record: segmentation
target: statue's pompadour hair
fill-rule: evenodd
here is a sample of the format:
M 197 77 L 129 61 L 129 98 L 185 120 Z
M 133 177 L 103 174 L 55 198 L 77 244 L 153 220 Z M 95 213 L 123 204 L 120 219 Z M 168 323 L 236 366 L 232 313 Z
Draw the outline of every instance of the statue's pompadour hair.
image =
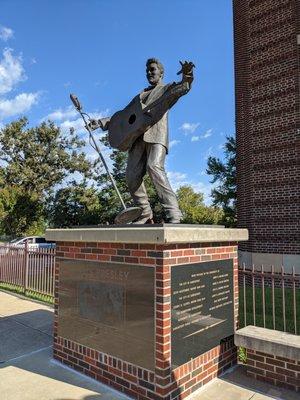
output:
M 162 63 L 156 58 L 149 58 L 146 62 L 146 68 L 148 68 L 148 66 L 152 63 L 158 64 L 157 65 L 161 72 L 161 75 L 163 78 L 164 74 L 164 67 Z

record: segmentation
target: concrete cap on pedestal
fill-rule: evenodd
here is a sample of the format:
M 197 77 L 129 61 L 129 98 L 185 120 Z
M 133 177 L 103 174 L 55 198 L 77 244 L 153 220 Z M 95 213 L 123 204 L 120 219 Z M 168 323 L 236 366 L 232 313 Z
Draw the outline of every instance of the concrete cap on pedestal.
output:
M 225 228 L 222 226 L 210 225 L 158 224 L 156 225 L 146 225 L 106 226 L 84 227 L 61 229 L 50 229 L 46 230 L 46 239 L 51 241 L 76 242 L 94 242 L 127 243 L 171 244 L 181 243 L 214 242 L 235 242 L 248 240 L 248 229 L 239 229 Z

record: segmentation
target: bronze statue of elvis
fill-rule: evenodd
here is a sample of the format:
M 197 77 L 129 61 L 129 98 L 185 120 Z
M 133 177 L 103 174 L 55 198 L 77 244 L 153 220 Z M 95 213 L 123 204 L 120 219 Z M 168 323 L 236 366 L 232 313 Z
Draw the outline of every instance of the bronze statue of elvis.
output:
M 166 154 L 168 153 L 169 140 L 168 133 L 168 111 L 177 101 L 182 96 L 190 91 L 193 80 L 193 72 L 194 64 L 191 62 L 181 62 L 181 69 L 177 74 L 182 74 L 182 78 L 180 82 L 175 82 L 168 84 L 163 84 L 164 68 L 159 59 L 151 58 L 146 61 L 146 74 L 149 86 L 136 96 L 130 104 L 131 109 L 140 109 L 149 114 L 150 118 L 153 122 L 146 126 L 138 135 L 128 149 L 128 161 L 126 175 L 128 187 L 135 205 L 142 209 L 142 215 L 133 223 L 140 224 L 148 223 L 152 221 L 153 215 L 143 180 L 147 172 L 153 183 L 165 213 L 168 223 L 179 223 L 182 216 L 175 194 L 171 187 L 164 167 Z M 104 130 L 110 130 L 111 118 L 103 118 L 97 121 L 93 120 L 90 125 L 93 129 L 100 127 Z

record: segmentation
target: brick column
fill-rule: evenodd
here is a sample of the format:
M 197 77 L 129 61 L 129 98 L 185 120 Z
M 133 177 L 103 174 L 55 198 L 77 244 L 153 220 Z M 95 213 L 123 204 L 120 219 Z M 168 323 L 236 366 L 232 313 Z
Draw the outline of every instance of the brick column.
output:
M 201 266 L 211 262 L 218 261 L 219 269 L 222 270 L 223 261 L 232 260 L 233 272 L 234 325 L 237 325 L 238 311 L 238 276 L 237 253 L 237 238 L 246 239 L 247 234 L 242 230 L 226 230 L 236 233 L 232 240 L 188 243 L 166 243 L 164 238 L 161 243 L 138 243 L 106 242 L 85 240 L 82 234 L 74 233 L 74 238 L 80 237 L 82 241 L 70 240 L 66 231 L 66 241 L 61 240 L 64 231 L 56 232 L 49 230 L 46 238 L 53 240 L 59 238 L 57 249 L 55 303 L 54 357 L 61 362 L 136 399 L 145 400 L 159 400 L 183 399 L 236 363 L 236 349 L 234 345 L 232 336 L 222 338 L 223 340 L 203 353 L 194 354 L 192 358 L 179 365 L 172 365 L 172 352 L 177 351 L 172 345 L 172 333 L 174 329 L 172 325 L 172 268 L 176 267 L 187 268 L 194 265 L 201 274 Z M 155 360 L 152 368 L 147 368 L 108 353 L 103 350 L 92 348 L 71 338 L 59 334 L 59 313 L 64 312 L 60 297 L 68 289 L 68 285 L 61 287 L 61 267 L 67 262 L 70 266 L 68 271 L 72 272 L 72 262 L 76 262 L 74 268 L 81 264 L 79 260 L 83 260 L 94 267 L 109 266 L 118 270 L 118 266 L 129 269 L 134 267 L 137 272 L 139 268 L 150 268 L 154 273 L 155 280 L 153 297 L 154 303 L 154 342 Z M 220 231 L 226 231 L 221 229 L 215 232 L 217 237 L 221 239 Z M 207 236 L 202 228 L 199 238 Z M 148 228 L 143 228 L 146 233 Z
M 279 268 L 284 265 L 289 272 L 293 266 L 300 272 L 300 226 L 299 222 L 300 208 L 300 97 L 299 93 L 300 53 L 300 6 L 298 0 L 233 0 L 234 20 L 236 119 L 237 154 L 237 175 L 238 191 L 237 196 L 238 226 L 249 229 L 249 241 L 240 245 L 241 263 L 245 262 L 247 266 L 269 266 L 273 265 Z

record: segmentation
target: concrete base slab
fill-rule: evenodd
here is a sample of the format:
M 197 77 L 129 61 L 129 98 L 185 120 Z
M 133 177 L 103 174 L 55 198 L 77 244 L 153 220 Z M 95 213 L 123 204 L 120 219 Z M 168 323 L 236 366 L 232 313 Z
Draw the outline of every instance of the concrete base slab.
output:
M 196 395 L 191 398 L 194 400 L 225 400 L 234 400 L 232 399 L 241 400 L 248 400 L 253 398 L 253 391 L 234 385 L 224 380 L 217 378 L 211 384 L 204 388 Z
M 251 398 L 251 400 L 266 400 L 270 399 L 270 397 L 262 394 L 255 394 L 254 397 Z
M 278 388 L 264 382 L 257 381 L 247 376 L 243 366 L 239 366 L 220 378 L 217 378 L 189 398 L 192 400 L 269 400 L 273 399 L 282 400 L 299 400 L 299 394 L 285 389 Z
M 59 364 L 59 363 L 52 360 L 52 350 L 50 346 L 49 348 L 30 354 L 0 365 L 0 386 L 1 400 L 95 400 L 99 399 L 104 400 L 127 400 L 129 398 L 100 383 Z
M 237 229 L 225 228 L 221 226 L 195 225 L 175 224 L 162 224 L 150 225 L 122 225 L 87 228 L 82 227 L 70 229 L 47 229 L 45 235 L 47 240 L 61 242 L 89 242 L 132 243 L 145 243 L 164 244 L 169 243 L 228 242 L 244 241 L 248 240 L 248 229 Z

